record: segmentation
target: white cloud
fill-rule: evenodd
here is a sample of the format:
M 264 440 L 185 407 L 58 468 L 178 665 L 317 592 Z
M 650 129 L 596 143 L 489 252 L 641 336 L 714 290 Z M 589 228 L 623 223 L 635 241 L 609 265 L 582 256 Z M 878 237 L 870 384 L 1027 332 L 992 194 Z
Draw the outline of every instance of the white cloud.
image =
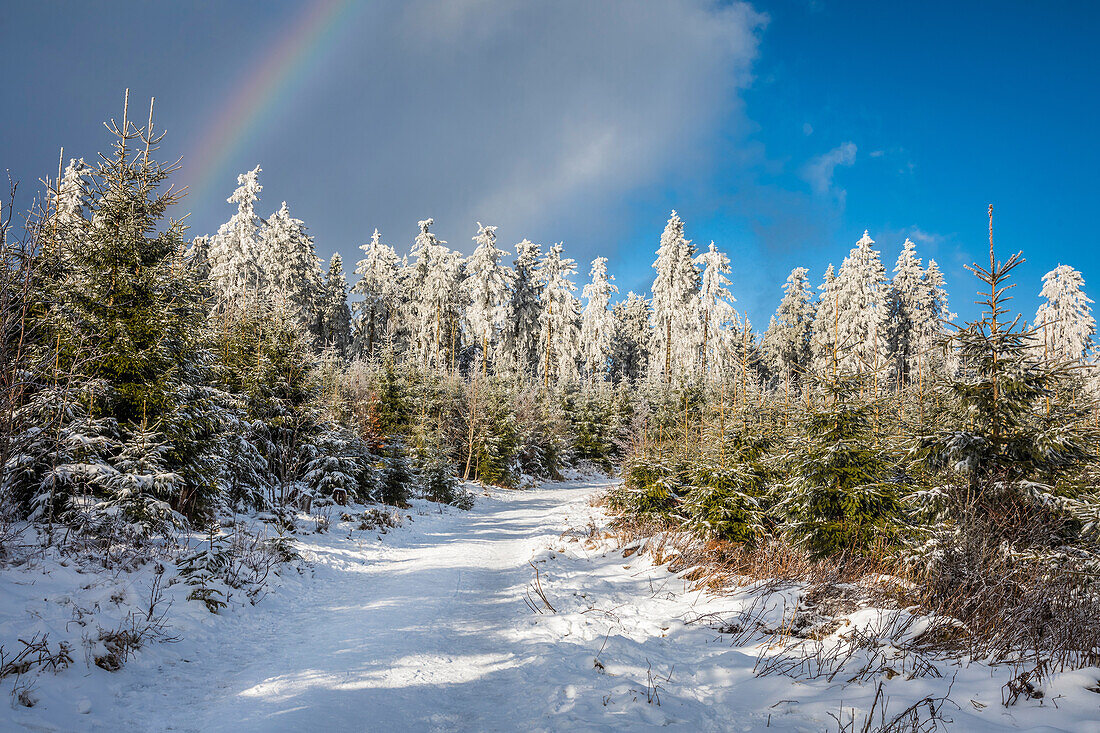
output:
M 466 251 L 477 220 L 499 225 L 503 243 L 527 236 L 545 241 L 581 234 L 597 249 L 606 250 L 615 227 L 616 208 L 630 193 L 670 178 L 690 179 L 717 161 L 715 149 L 729 140 L 740 141 L 752 130 L 743 113 L 740 91 L 748 85 L 765 17 L 744 3 L 720 4 L 706 0 L 672 0 L 534 3 L 523 0 L 420 0 L 370 4 L 349 35 L 354 39 L 334 52 L 331 75 L 307 91 L 285 139 L 307 139 L 320 133 L 343 144 L 285 154 L 294 158 L 280 163 L 264 158 L 265 174 L 275 176 L 276 165 L 308 165 L 329 171 L 343 185 L 330 194 L 361 217 L 364 236 L 375 226 L 397 247 L 407 247 L 419 219 L 434 216 L 440 235 Z
M 843 189 L 834 189 L 833 182 L 834 172 L 837 166 L 852 166 L 856 159 L 857 145 L 850 141 L 842 144 L 824 154 L 813 159 L 802 168 L 802 176 L 810 185 L 814 193 L 821 195 L 833 193 L 839 200 L 843 201 L 845 193 Z

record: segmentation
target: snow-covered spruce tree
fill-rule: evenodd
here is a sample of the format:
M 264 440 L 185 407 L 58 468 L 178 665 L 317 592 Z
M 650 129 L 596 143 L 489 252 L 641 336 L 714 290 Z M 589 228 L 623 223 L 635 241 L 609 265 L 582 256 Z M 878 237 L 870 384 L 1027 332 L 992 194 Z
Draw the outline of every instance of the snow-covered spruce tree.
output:
M 303 479 L 316 500 L 344 502 L 348 501 L 369 501 L 374 498 L 369 490 L 363 490 L 361 479 L 367 467 L 364 463 L 364 448 L 353 434 L 347 429 L 332 423 L 324 423 L 319 428 L 318 434 L 310 447 L 310 457 L 304 468 Z
M 920 307 L 917 312 L 918 318 L 914 325 L 914 351 L 916 355 L 916 378 L 923 382 L 937 375 L 946 376 L 954 373 L 957 360 L 953 352 L 944 350 L 946 324 L 955 318 L 955 314 L 949 312 L 948 301 L 943 274 L 935 260 L 930 259 L 922 282 Z
M 700 316 L 702 332 L 700 336 L 701 372 L 705 377 L 721 368 L 729 337 L 728 328 L 736 316 L 732 303 L 736 301 L 729 289 L 731 282 L 728 276 L 730 272 L 730 262 L 728 257 L 717 249 L 712 240 L 707 252 L 694 259 L 695 264 L 702 268 L 701 284 L 698 296 L 699 302 L 697 308 Z
M 54 224 L 61 229 L 67 229 L 84 226 L 85 220 L 84 214 L 88 193 L 86 178 L 90 170 L 83 158 L 77 159 L 70 159 L 56 188 L 49 189 L 48 198 L 56 220 Z
M 242 409 L 236 409 L 225 421 L 221 443 L 222 451 L 219 479 L 227 506 L 238 511 L 271 509 L 274 497 L 273 473 L 266 457 L 274 452 L 268 443 L 266 426 L 262 421 L 249 418 Z
M 369 242 L 361 246 L 365 256 L 357 264 L 355 272 L 359 277 L 351 292 L 363 298 L 355 306 L 353 350 L 356 355 L 368 358 L 373 357 L 392 334 L 397 325 L 401 298 L 400 262 L 394 249 L 381 241 L 379 232 L 376 228 Z
M 519 445 L 515 417 L 512 407 L 512 385 L 501 379 L 476 380 L 468 386 L 467 393 L 469 408 L 466 415 L 469 438 L 462 474 L 467 477 L 476 477 L 481 483 L 507 487 L 514 485 L 516 478 L 516 453 Z
M 409 461 L 406 446 L 399 440 L 393 440 L 387 447 L 382 463 L 383 465 L 380 480 L 380 500 L 386 504 L 396 506 L 407 506 L 411 488 L 417 481 L 417 477 Z
M 323 289 L 322 332 L 324 347 L 331 348 L 340 358 L 346 358 L 351 342 L 351 315 L 348 303 L 348 286 L 343 270 L 341 254 L 336 253 L 332 256 Z
M 557 384 L 578 379 L 577 365 L 579 352 L 578 299 L 572 294 L 577 288 L 570 279 L 577 269 L 575 260 L 562 257 L 563 243 L 557 243 L 551 247 L 541 261 L 539 267 L 539 278 L 543 282 L 540 349 L 540 373 L 545 384 Z
M 616 303 L 612 310 L 615 321 L 615 327 L 611 347 L 611 374 L 613 379 L 635 381 L 641 379 L 645 374 L 649 363 L 652 332 L 650 325 L 651 317 L 648 299 L 633 292 L 629 292 L 625 300 Z
M 887 347 L 890 370 L 890 381 L 901 389 L 919 372 L 921 355 L 919 351 L 921 338 L 921 329 L 929 315 L 925 310 L 928 306 L 926 276 L 921 260 L 916 256 L 914 243 L 907 237 L 894 269 L 894 276 L 889 287 L 886 304 L 886 331 L 888 336 Z
M 1050 486 L 1066 469 L 1080 464 L 1092 456 L 1091 436 L 1079 422 L 1048 424 L 1046 400 L 1071 373 L 1065 361 L 1046 358 L 1032 346 L 1038 330 L 1020 328 L 1020 316 L 1007 323 L 1001 319 L 1008 313 L 1006 292 L 1011 271 L 1024 261 L 1020 252 L 999 263 L 995 260 L 991 233 L 989 268 L 976 265 L 968 267 L 986 287 L 983 317 L 960 329 L 953 338 L 961 359 L 960 377 L 949 385 L 959 409 L 952 425 L 922 439 L 924 455 L 933 468 L 952 471 L 962 479 L 955 487 L 957 496 L 986 508 L 1021 500 L 1043 506 L 1060 506 Z
M 721 422 L 719 426 L 709 425 L 704 435 L 705 445 L 700 456 L 691 462 L 685 477 L 689 486 L 678 510 L 685 527 L 705 539 L 718 539 L 750 545 L 764 535 L 767 527 L 773 524 L 765 515 L 768 504 L 769 471 L 767 465 L 767 453 L 770 446 L 770 437 L 762 425 L 743 424 L 739 429 Z
M 68 255 L 69 268 L 58 308 L 64 316 L 53 321 L 59 370 L 75 370 L 103 386 L 89 405 L 91 416 L 117 422 L 123 444 L 131 444 L 131 433 L 144 425 L 156 425 L 166 442 L 164 456 L 166 471 L 183 476 L 170 499 L 174 508 L 193 518 L 209 509 L 214 487 L 207 460 L 213 437 L 202 388 L 206 315 L 197 284 L 183 261 L 184 244 L 182 224 L 163 218 L 179 195 L 160 188 L 175 168 L 155 161 L 153 154 L 161 137 L 126 121 L 125 116 L 113 150 L 89 175 L 95 195 L 87 202 L 89 216 L 78 247 Z M 94 350 L 81 350 L 81 344 L 96 343 Z
M 511 269 L 501 263 L 501 258 L 509 253 L 496 247 L 496 226 L 484 226 L 478 221 L 478 233 L 473 239 L 476 244 L 475 250 L 466 261 L 465 274 L 461 287 L 464 298 L 464 312 L 466 324 L 472 337 L 480 350 L 481 370 L 483 375 L 487 374 L 489 360 L 495 365 L 501 363 L 502 343 L 496 336 L 507 312 L 508 294 L 514 275 Z
M 753 329 L 751 322 L 747 316 L 741 317 L 735 316 L 727 333 L 726 347 L 721 353 L 722 360 L 719 367 L 726 380 L 733 384 L 740 400 L 744 401 L 750 394 L 760 394 L 765 386 L 766 366 L 758 334 Z
M 194 238 L 186 253 L 186 261 L 195 279 L 203 286 L 207 286 L 211 276 L 211 269 L 209 256 L 211 240 L 210 235 L 201 235 Z
M 318 359 L 314 349 L 312 336 L 289 309 L 276 305 L 270 308 L 255 306 L 241 312 L 214 331 L 217 341 L 218 373 L 226 391 L 240 396 L 244 413 L 255 431 L 249 440 L 263 455 L 271 474 L 271 505 L 282 506 L 293 491 L 301 489 L 305 464 L 310 458 L 308 446 L 322 420 L 319 398 Z
M 503 332 L 504 353 L 518 373 L 532 375 L 537 373 L 539 364 L 543 284 L 540 278 L 539 262 L 541 253 L 540 246 L 525 239 L 516 244 L 516 257 L 514 261 L 514 276 L 511 298 L 508 304 L 508 316 L 505 321 Z
M 819 296 L 815 311 L 815 315 L 811 332 L 811 344 L 812 366 L 815 373 L 822 375 L 834 373 L 838 364 L 837 341 L 836 335 L 838 330 L 837 315 L 837 294 L 836 277 L 834 267 L 830 264 L 824 276 L 822 284 L 818 286 Z
M 1044 349 L 1044 353 L 1056 359 L 1074 362 L 1082 362 L 1090 351 L 1096 331 L 1096 323 L 1089 306 L 1093 301 L 1084 293 L 1084 279 L 1080 272 L 1067 265 L 1060 265 L 1042 277 L 1043 286 L 1039 296 L 1045 300 L 1038 308 L 1034 323 Z
M 651 357 L 651 368 L 655 373 L 663 375 L 666 383 L 670 382 L 674 374 L 690 374 L 696 366 L 699 324 L 697 295 L 700 287 L 700 274 L 694 263 L 695 248 L 684 236 L 684 223 L 674 210 L 662 234 L 660 244 L 653 267 L 656 272 L 651 299 L 653 338 Z
M 573 454 L 576 459 L 591 461 L 599 465 L 605 470 L 611 470 L 611 460 L 614 449 L 615 428 L 612 409 L 612 392 L 609 384 L 600 382 L 586 385 L 583 389 L 567 391 L 563 398 L 565 414 L 569 417 L 574 437 L 573 442 Z
M 133 430 L 112 461 L 113 473 L 110 477 L 111 490 L 106 500 L 97 508 L 99 512 L 121 520 L 130 536 L 145 538 L 183 524 L 183 518 L 171 508 L 170 502 L 184 491 L 184 478 L 169 469 L 169 449 L 156 431 L 143 424 Z
M 872 249 L 874 242 L 866 231 L 844 261 L 837 275 L 835 289 L 837 309 L 836 318 L 836 330 L 840 370 L 864 373 L 873 372 L 884 365 L 887 346 L 886 319 L 886 297 L 887 293 L 885 269 L 876 250 Z
M 610 364 L 612 341 L 615 329 L 614 316 L 609 308 L 611 296 L 618 293 L 618 287 L 612 282 L 613 278 L 608 275 L 606 264 L 608 258 L 598 257 L 592 263 L 590 273 L 591 281 L 583 287 L 582 296 L 587 300 L 581 315 L 580 341 L 583 354 L 585 375 L 593 379 L 603 380 L 607 378 Z
M 419 221 L 420 232 L 415 239 L 412 252 L 414 259 L 409 287 L 411 299 L 411 338 L 419 362 L 423 367 L 434 366 L 439 369 L 455 362 L 460 339 L 459 326 L 460 286 L 463 275 L 463 259 L 460 253 L 452 251 L 429 230 L 433 219 Z
M 298 319 L 303 327 L 314 333 L 320 316 L 317 305 L 317 293 L 321 291 L 321 277 L 318 257 L 315 252 L 313 238 L 307 234 L 304 222 L 291 216 L 286 201 L 264 223 L 258 237 L 258 252 L 261 281 L 260 294 L 272 302 L 281 304 Z
M 763 345 L 764 354 L 773 378 L 777 380 L 787 389 L 801 384 L 804 373 L 810 369 L 811 353 L 811 338 L 815 313 L 812 291 L 806 268 L 799 267 L 793 269 L 783 287 L 784 296 L 764 336 Z
M 0 497 L 18 516 L 49 525 L 57 521 L 72 521 L 73 499 L 83 490 L 106 496 L 111 492 L 114 470 L 106 461 L 117 447 L 115 424 L 109 419 L 95 419 L 88 415 L 86 390 L 94 389 L 95 384 L 87 384 L 66 374 L 59 374 L 27 392 L 14 407 L 10 420 L 7 457 L 3 466 L 3 480 L 0 484 Z
M 1058 387 L 1072 379 L 1070 364 L 1046 357 L 1035 346 L 1036 330 L 1020 327 L 1021 316 L 1006 320 L 1010 274 L 1023 261 L 1020 252 L 999 263 L 994 255 L 990 206 L 990 259 L 988 267 L 969 266 L 983 284 L 982 317 L 959 330 L 953 337 L 960 357 L 959 375 L 947 387 L 957 406 L 941 418 L 942 429 L 920 440 L 927 465 L 945 477 L 944 486 L 915 495 L 915 505 L 933 520 L 926 530 L 930 541 L 915 548 L 914 557 L 926 565 L 929 596 L 946 607 L 980 638 L 993 639 L 997 649 L 1028 647 L 1041 659 L 1049 649 L 1081 654 L 1080 635 L 1068 640 L 1059 633 L 1095 581 L 1095 550 L 1096 506 L 1074 486 L 1096 466 L 1096 433 L 1072 403 L 1060 404 Z M 1095 644 L 1087 635 L 1086 648 Z
M 253 170 L 238 175 L 238 187 L 226 202 L 238 204 L 238 209 L 228 222 L 220 226 L 217 234 L 212 237 L 208 254 L 211 270 L 211 277 L 221 308 L 235 309 L 245 307 L 247 299 L 257 297 L 256 292 L 262 281 L 258 235 L 262 221 L 255 212 L 255 204 L 262 189 L 257 177 L 262 169 L 257 165 Z
M 826 393 L 823 404 L 807 414 L 801 436 L 791 457 L 791 475 L 786 496 L 779 502 L 778 511 L 784 518 L 784 531 L 798 544 L 804 547 L 815 557 L 864 553 L 877 540 L 886 540 L 896 532 L 901 515 L 898 487 L 891 480 L 893 466 L 890 451 L 877 444 L 871 428 L 871 403 L 859 395 L 867 392 L 858 374 L 840 372 L 825 388 Z

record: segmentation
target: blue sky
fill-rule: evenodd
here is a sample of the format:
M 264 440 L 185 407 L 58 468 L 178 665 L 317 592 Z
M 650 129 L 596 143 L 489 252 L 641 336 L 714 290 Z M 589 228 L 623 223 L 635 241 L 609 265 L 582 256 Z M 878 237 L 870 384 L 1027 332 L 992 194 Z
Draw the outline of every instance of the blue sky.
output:
M 732 258 L 735 295 L 758 327 L 765 327 L 790 268 L 807 265 L 815 282 L 869 229 L 890 269 L 906 235 L 945 269 L 953 310 L 972 317 L 974 281 L 961 265 L 986 256 L 986 204 L 994 203 L 997 249 L 1005 255 L 1022 248 L 1028 261 L 1019 271 L 1016 306 L 1032 315 L 1042 274 L 1062 262 L 1081 269 L 1089 286 L 1100 281 L 1094 226 L 1100 146 L 1097 141 L 1100 5 L 1091 2 L 905 3 L 781 0 L 720 4 L 698 0 L 536 4 L 504 0 L 304 3 L 290 2 L 66 3 L 46 1 L 7 8 L 0 33 L 5 65 L 6 114 L 0 117 L 0 165 L 22 183 L 25 206 L 39 178 L 55 171 L 58 149 L 90 159 L 109 142 L 100 122 L 119 113 L 126 86 L 140 108 L 155 94 L 158 125 L 168 129 L 162 157 L 184 156 L 180 182 L 194 188 L 184 205 L 194 234 L 211 232 L 232 213 L 225 200 L 239 171 L 262 164 L 264 216 L 286 199 L 294 215 L 305 220 L 325 257 L 337 250 L 353 263 L 374 226 L 401 252 L 409 247 L 419 218 L 433 216 L 440 236 L 467 252 L 478 221 L 497 224 L 504 246 L 525 237 L 548 244 L 562 239 L 585 275 L 591 258 L 605 254 L 622 290 L 647 288 L 654 251 L 669 210 L 677 208 L 701 248 L 713 239 Z M 219 127 L 223 114 L 256 90 L 256 80 L 285 57 L 292 62 L 235 136 Z M 334 21 L 296 56 L 287 53 L 310 18 L 330 7 Z

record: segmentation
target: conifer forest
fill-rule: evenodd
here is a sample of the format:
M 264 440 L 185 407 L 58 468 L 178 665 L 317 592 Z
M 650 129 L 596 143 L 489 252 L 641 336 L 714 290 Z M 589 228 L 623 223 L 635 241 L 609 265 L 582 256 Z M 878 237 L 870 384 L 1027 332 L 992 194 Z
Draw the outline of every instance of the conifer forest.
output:
M 608 246 L 608 256 L 571 256 L 569 241 L 533 241 L 491 222 L 461 221 L 462 242 L 442 241 L 430 211 L 392 231 L 370 227 L 353 243 L 316 242 L 305 210 L 267 195 L 261 165 L 218 181 L 222 225 L 200 232 L 186 217 L 193 203 L 179 179 L 189 162 L 168 157 L 159 104 L 126 91 L 94 150 L 60 151 L 55 168 L 8 180 L 0 221 L 0 730 L 789 730 L 793 731 L 1100 730 L 1100 375 L 1094 318 L 1082 271 L 1060 263 L 1036 281 L 1023 273 L 1028 255 L 1046 262 L 1045 242 L 1016 252 L 998 200 L 972 207 L 978 257 L 937 261 L 921 239 L 856 229 L 842 245 L 822 244 L 830 266 L 795 267 L 782 283 L 732 266 L 737 241 L 712 241 L 674 209 L 632 249 Z M 767 322 L 750 322 L 744 292 L 750 280 L 776 305 Z M 623 257 L 651 261 L 644 287 L 624 293 Z

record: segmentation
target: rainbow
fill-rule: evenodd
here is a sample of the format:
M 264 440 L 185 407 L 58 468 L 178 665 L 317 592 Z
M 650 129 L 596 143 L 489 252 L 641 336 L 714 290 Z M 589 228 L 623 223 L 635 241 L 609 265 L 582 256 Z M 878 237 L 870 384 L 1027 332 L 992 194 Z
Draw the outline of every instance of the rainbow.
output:
M 310 0 L 274 46 L 242 74 L 222 103 L 192 150 L 184 159 L 185 166 L 194 166 L 195 173 L 188 191 L 193 206 L 202 205 L 211 188 L 224 189 L 227 195 L 232 191 L 235 181 L 228 165 L 233 156 L 257 131 L 264 122 L 274 118 L 274 113 L 310 75 L 339 31 L 350 26 L 350 16 L 361 5 L 352 0 Z

